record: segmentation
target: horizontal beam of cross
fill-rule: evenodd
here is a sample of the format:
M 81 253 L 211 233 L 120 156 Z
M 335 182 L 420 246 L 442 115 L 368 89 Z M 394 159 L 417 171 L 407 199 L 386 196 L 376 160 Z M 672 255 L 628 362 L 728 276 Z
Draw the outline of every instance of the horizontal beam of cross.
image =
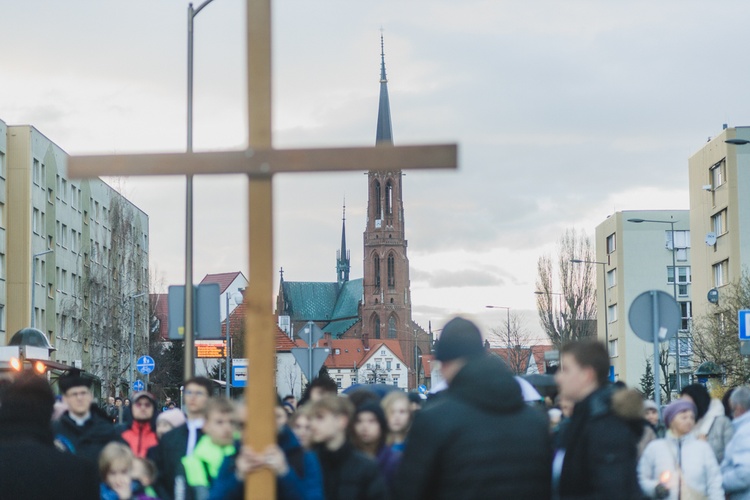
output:
M 228 174 L 244 173 L 252 177 L 267 177 L 277 173 L 316 171 L 389 171 L 424 168 L 456 169 L 457 163 L 457 146 L 453 144 L 420 146 L 396 146 L 386 145 L 375 147 L 323 148 L 254 150 L 219 152 L 135 154 L 75 156 L 68 159 L 68 177 L 73 178 L 88 178 L 100 176 L 181 175 Z

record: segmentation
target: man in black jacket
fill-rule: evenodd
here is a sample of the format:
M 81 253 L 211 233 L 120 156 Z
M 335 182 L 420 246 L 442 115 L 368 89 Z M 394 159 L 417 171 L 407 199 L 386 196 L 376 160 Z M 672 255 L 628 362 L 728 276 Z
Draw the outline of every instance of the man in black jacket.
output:
M 312 440 L 316 443 L 315 450 L 319 458 L 323 475 L 323 485 L 326 500 L 385 500 L 387 496 L 387 487 L 375 461 L 353 447 L 347 438 L 347 430 L 354 413 L 354 406 L 347 398 L 330 395 L 325 395 L 311 404 L 311 425 Z
M 417 414 L 408 436 L 396 484 L 396 498 L 406 500 L 439 499 L 484 500 L 494 498 L 500 499 L 531 500 L 549 498 L 551 446 L 546 416 L 538 410 L 525 405 L 520 387 L 501 358 L 485 352 L 480 332 L 473 323 L 461 318 L 455 318 L 445 325 L 436 349 L 436 357 L 441 363 L 441 372 L 450 385 L 446 391 Z
M 95 463 L 57 450 L 53 444 L 51 421 L 54 397 L 47 381 L 29 372 L 24 372 L 11 384 L 5 388 L 0 396 L 2 403 L 0 407 L 0 500 L 27 499 L 94 500 L 99 499 L 99 479 Z
M 561 364 L 556 376 L 561 396 L 568 398 L 575 403 L 572 417 L 560 437 L 560 447 L 555 454 L 553 464 L 553 481 L 555 497 L 562 500 L 573 499 L 588 499 L 629 500 L 642 498 L 637 479 L 637 444 L 643 428 L 641 399 L 634 392 L 622 389 L 615 391 L 608 383 L 609 357 L 604 344 L 594 341 L 582 341 L 565 345 L 561 351 Z
M 82 377 L 78 371 L 59 378 L 59 386 L 68 410 L 53 425 L 54 436 L 57 443 L 74 454 L 98 464 L 99 454 L 106 444 L 113 441 L 122 442 L 112 423 L 100 408 L 93 403 L 93 395 L 91 391 L 91 379 Z

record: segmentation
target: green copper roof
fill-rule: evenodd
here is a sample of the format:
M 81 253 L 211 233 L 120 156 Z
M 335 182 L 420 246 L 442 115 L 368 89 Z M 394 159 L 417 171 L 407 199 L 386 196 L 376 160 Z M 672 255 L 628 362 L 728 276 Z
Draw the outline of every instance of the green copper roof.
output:
M 344 319 L 333 321 L 327 324 L 322 330 L 327 333 L 331 333 L 332 337 L 335 339 L 341 338 L 344 333 L 356 323 L 358 322 L 358 318 L 352 319 Z
M 337 283 L 314 282 L 290 282 L 284 281 L 282 285 L 288 310 L 293 321 L 305 320 L 322 321 L 334 319 L 330 316 L 337 302 L 338 294 L 338 287 Z
M 333 320 L 344 318 L 358 317 L 358 308 L 363 292 L 363 280 L 362 278 L 348 281 L 343 285 L 332 313 L 331 318 Z

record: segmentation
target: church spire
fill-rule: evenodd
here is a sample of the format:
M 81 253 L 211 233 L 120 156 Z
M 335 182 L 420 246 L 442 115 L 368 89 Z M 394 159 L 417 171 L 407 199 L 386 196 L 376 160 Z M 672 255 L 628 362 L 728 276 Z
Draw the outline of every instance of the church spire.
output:
M 381 32 L 381 63 L 380 86 L 380 91 L 376 138 L 376 144 L 382 143 L 393 144 L 390 111 L 384 56 L 384 40 Z
M 342 222 L 341 248 L 337 253 L 337 282 L 340 287 L 346 282 L 349 281 L 350 263 L 350 254 L 346 247 L 345 222 L 345 198 L 344 200 Z

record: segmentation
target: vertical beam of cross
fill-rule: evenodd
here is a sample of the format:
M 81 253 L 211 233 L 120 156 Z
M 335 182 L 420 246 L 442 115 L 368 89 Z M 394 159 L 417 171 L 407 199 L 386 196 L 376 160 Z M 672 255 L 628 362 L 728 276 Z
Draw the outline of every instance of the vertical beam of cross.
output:
M 249 216 L 249 284 L 246 294 L 248 309 L 245 321 L 245 354 L 253 374 L 253 382 L 248 384 L 246 399 L 248 422 L 253 431 L 245 436 L 245 442 L 258 452 L 276 442 L 276 432 L 273 414 L 276 403 L 275 384 L 275 337 L 273 333 L 273 250 L 272 183 L 270 174 L 267 178 L 249 178 L 248 212 Z M 271 38 L 271 9 L 270 0 L 247 0 L 247 27 L 248 145 L 252 149 L 272 149 Z M 245 499 L 275 499 L 275 476 L 269 468 L 259 472 L 248 476 L 245 482 Z

